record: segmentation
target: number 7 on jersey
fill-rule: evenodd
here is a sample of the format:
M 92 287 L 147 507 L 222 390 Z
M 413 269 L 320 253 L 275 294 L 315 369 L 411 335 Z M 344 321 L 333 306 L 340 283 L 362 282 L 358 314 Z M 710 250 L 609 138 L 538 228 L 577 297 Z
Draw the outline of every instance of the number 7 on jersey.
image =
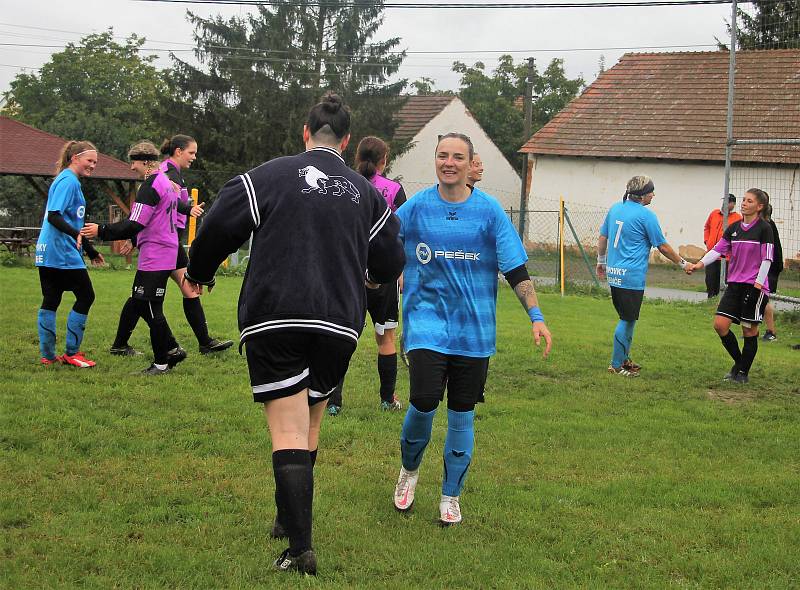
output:
M 618 220 L 614 222 L 619 226 L 614 240 L 613 247 L 617 248 L 622 230 L 624 223 L 625 222 L 621 221 Z

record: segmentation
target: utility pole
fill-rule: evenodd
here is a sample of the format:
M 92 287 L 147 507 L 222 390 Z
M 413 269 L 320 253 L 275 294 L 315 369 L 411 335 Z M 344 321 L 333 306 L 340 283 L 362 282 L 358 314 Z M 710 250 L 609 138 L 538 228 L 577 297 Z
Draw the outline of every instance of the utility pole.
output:
M 527 81 L 523 100 L 525 112 L 524 125 L 524 141 L 527 142 L 530 137 L 532 122 L 532 101 L 535 70 L 535 61 L 533 57 L 528 57 Z M 525 234 L 525 225 L 528 203 L 528 169 L 529 155 L 523 152 L 522 159 L 520 203 L 520 211 L 519 234 L 524 244 Z

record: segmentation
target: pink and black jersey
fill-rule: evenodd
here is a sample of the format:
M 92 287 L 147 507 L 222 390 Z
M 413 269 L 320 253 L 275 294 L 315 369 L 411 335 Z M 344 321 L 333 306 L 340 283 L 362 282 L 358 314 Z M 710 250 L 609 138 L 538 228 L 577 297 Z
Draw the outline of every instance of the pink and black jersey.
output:
M 185 229 L 187 224 L 187 215 L 191 208 L 191 204 L 189 194 L 185 180 L 184 180 L 179 168 L 172 160 L 168 159 L 161 162 L 159 168 L 159 172 L 163 172 L 172 182 L 176 184 L 179 190 L 179 205 L 176 224 L 178 229 Z
M 144 227 L 137 233 L 137 246 L 140 251 L 138 262 L 138 269 L 144 271 L 174 270 L 177 256 L 178 243 L 177 228 L 177 209 L 179 197 L 179 190 L 165 174 L 159 172 L 147 178 L 140 188 L 130 214 L 129 220 L 137 223 Z
M 730 225 L 725 231 L 721 240 L 715 245 L 714 249 L 723 255 L 730 255 L 730 263 L 728 268 L 727 279 L 728 283 L 742 283 L 755 284 L 763 260 L 774 261 L 774 242 L 773 233 L 769 223 L 758 217 L 753 223 L 746 224 L 741 220 Z M 765 280 L 764 287 L 769 289 L 768 281 Z
M 376 173 L 373 177 L 369 179 L 383 197 L 390 209 L 394 212 L 407 200 L 404 190 L 401 184 L 395 181 L 388 179 L 381 175 Z

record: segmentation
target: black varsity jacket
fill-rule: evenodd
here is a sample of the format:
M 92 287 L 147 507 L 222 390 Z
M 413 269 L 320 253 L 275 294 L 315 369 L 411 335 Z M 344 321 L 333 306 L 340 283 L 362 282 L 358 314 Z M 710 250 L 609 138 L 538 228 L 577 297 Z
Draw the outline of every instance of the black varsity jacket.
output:
M 252 248 L 238 303 L 238 318 L 242 342 L 272 330 L 316 332 L 357 341 L 364 324 L 365 304 L 364 277 L 378 283 L 395 281 L 402 271 L 405 261 L 403 246 L 398 238 L 399 221 L 372 184 L 357 172 L 349 168 L 335 149 L 318 147 L 299 155 L 277 158 L 227 182 L 206 215 L 190 250 L 187 278 L 200 284 L 213 285 L 215 271 L 225 258 L 253 236 Z

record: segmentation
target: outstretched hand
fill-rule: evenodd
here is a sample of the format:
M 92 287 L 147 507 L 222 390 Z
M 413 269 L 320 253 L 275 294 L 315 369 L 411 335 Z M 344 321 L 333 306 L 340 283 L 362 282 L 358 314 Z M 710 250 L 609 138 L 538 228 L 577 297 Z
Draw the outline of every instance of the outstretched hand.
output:
M 187 278 L 185 272 L 181 281 L 182 285 L 188 285 L 191 291 L 197 295 L 202 295 L 203 291 L 203 285 L 195 282 Z M 210 285 L 208 289 L 209 293 L 213 290 L 213 285 Z
M 95 258 L 91 260 L 92 265 L 100 267 L 105 265 L 105 260 L 102 254 L 98 252 L 96 257 Z
M 552 345 L 552 337 L 545 323 L 537 321 L 532 323 L 532 330 L 534 341 L 536 346 L 540 348 L 542 337 L 545 341 L 545 348 L 543 352 L 543 358 L 548 358 Z
M 190 214 L 192 217 L 197 218 L 201 216 L 204 212 L 204 202 L 196 205 L 192 206 Z
M 95 223 L 87 223 L 80 229 L 80 235 L 87 238 L 91 239 L 97 237 L 99 229 L 99 225 Z

